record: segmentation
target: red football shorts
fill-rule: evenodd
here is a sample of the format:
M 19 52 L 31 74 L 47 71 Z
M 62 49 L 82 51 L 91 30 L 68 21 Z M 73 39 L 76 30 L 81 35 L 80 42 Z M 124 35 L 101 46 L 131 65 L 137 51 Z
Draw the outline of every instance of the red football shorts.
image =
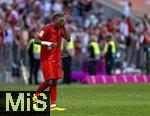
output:
M 43 75 L 45 80 L 54 79 L 58 79 L 62 78 L 62 67 L 60 62 L 55 62 L 45 61 L 41 61 L 41 67 Z

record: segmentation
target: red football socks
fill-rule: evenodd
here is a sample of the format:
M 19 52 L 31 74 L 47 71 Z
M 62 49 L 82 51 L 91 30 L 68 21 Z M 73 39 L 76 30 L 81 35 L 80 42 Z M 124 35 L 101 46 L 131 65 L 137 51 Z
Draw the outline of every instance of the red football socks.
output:
M 41 92 L 42 92 L 51 85 L 47 84 L 49 83 L 44 82 L 40 84 L 36 92 L 35 91 L 35 96 L 39 96 Z
M 57 94 L 57 85 L 56 84 L 52 84 L 49 89 L 50 89 L 50 92 L 51 104 L 56 104 Z

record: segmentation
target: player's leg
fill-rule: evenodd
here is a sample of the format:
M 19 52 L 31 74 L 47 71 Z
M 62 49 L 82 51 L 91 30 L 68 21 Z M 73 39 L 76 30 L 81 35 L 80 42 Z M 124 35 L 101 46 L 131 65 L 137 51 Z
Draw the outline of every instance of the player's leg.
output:
M 37 108 L 38 97 L 40 94 L 42 92 L 52 84 L 52 79 L 48 80 L 47 80 L 40 84 L 37 90 L 34 94 L 32 99 L 33 101 L 33 107 L 36 108 Z
M 57 87 L 58 83 L 57 85 L 58 79 L 62 77 L 62 73 L 61 64 L 59 63 L 55 65 L 55 73 L 54 77 L 55 77 L 57 78 L 53 79 L 53 83 L 51 87 L 50 86 L 50 90 L 51 94 L 50 92 L 51 96 L 50 94 L 51 98 L 51 103 L 52 101 L 51 106 L 50 110 L 53 111 L 64 111 L 67 109 L 61 108 L 56 106 L 56 102 L 57 98 L 56 100 L 57 96 Z
M 42 92 L 50 86 L 52 85 L 53 81 L 54 80 L 51 79 L 47 80 L 40 84 L 37 90 L 34 95 L 38 97 L 40 94 Z
M 64 111 L 67 109 L 63 108 L 57 107 L 56 103 L 57 97 L 57 83 L 58 79 L 53 79 L 53 83 L 50 87 L 50 91 L 51 101 L 50 111 Z
M 57 94 L 57 79 L 53 79 L 53 82 L 49 89 L 50 89 L 50 94 L 51 102 L 51 106 L 56 106 Z
M 48 61 L 41 61 L 41 67 L 44 78 L 45 81 L 39 85 L 39 86 L 36 92 L 35 91 L 35 96 L 38 96 L 39 94 L 40 93 L 50 86 L 53 82 L 52 77 L 56 76 L 54 74 L 54 69 L 52 63 Z
M 40 94 L 42 92 L 50 86 L 51 86 L 52 82 L 52 79 L 48 79 L 50 80 L 47 80 L 40 84 L 37 90 L 34 94 L 32 99 L 33 101 L 33 108 L 35 109 L 39 108 L 37 106 L 38 101 L 38 97 Z
M 62 77 L 62 70 L 60 70 L 61 68 L 60 67 L 60 63 L 54 63 L 53 66 L 55 70 L 54 71 L 54 75 L 52 76 L 54 76 L 52 84 L 50 88 L 49 87 L 50 91 L 51 101 L 51 105 L 56 104 L 57 94 L 57 87 L 58 77 Z

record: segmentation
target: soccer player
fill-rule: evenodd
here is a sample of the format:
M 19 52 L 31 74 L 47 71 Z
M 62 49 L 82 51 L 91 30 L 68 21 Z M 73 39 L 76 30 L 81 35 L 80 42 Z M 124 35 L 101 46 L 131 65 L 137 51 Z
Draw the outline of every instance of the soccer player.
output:
M 62 36 L 67 42 L 70 42 L 71 41 L 70 36 L 66 28 L 65 27 L 65 19 L 63 15 L 64 14 L 56 13 L 53 17 L 53 22 L 49 24 L 42 28 L 38 35 L 37 39 L 35 39 L 35 43 L 41 45 L 40 61 L 43 74 L 44 78 L 45 81 L 39 85 L 39 86 L 33 97 L 33 101 L 35 104 L 41 92 L 43 92 L 46 88 L 50 87 L 49 88 L 51 99 L 51 103 L 50 110 L 52 111 L 56 110 L 60 111 L 64 111 L 66 109 L 56 107 L 57 89 L 57 83 L 58 79 L 62 78 L 61 58 L 61 40 Z

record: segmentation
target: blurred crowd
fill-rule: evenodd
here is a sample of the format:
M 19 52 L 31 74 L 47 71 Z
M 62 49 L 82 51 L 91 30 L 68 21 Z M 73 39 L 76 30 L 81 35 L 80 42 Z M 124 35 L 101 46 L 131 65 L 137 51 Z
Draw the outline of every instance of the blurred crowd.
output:
M 106 62 L 106 68 L 111 68 L 106 72 L 111 75 L 114 69 L 119 69 L 120 71 L 129 67 L 142 70 L 148 63 L 148 54 L 150 42 L 150 16 L 146 14 L 143 16 L 136 19 L 131 18 L 132 14 L 131 11 L 131 3 L 124 6 L 123 11 L 124 16 L 118 17 L 113 16 L 105 17 L 105 12 L 102 4 L 97 3 L 95 7 L 98 9 L 93 8 L 93 0 L 8 0 L 1 0 L 0 3 L 0 69 L 10 70 L 14 67 L 17 67 L 20 63 L 26 65 L 24 66 L 29 67 L 28 54 L 28 43 L 30 39 L 35 37 L 36 33 L 45 25 L 51 22 L 53 13 L 58 12 L 65 13 L 68 17 L 66 25 L 71 35 L 72 41 L 68 46 L 64 41 L 64 49 L 67 49 L 70 57 L 72 58 L 72 70 L 82 70 L 82 64 L 85 59 L 89 60 L 90 67 L 94 67 L 95 63 L 99 60 Z M 95 71 L 91 71 L 91 75 L 93 72 L 95 75 Z

